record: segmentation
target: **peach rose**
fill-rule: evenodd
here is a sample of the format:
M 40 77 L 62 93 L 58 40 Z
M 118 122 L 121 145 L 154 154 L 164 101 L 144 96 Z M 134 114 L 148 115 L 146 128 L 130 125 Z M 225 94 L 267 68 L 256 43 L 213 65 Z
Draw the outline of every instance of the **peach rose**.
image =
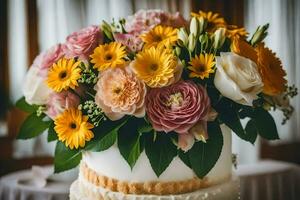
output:
M 106 70 L 99 75 L 99 80 L 95 86 L 95 90 L 97 91 L 95 98 L 96 103 L 103 111 L 110 120 L 117 120 L 121 118 L 126 115 L 133 115 L 136 117 L 144 117 L 145 113 L 145 109 L 144 102 L 146 94 L 146 88 L 145 84 L 136 77 L 129 68 L 115 68 Z

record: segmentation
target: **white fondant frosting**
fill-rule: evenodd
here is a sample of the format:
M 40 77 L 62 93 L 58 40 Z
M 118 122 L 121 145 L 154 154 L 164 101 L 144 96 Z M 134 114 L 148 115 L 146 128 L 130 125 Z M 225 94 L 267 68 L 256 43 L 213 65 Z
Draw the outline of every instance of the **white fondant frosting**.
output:
M 157 177 L 152 168 L 149 161 L 144 151 L 140 156 L 132 170 L 130 167 L 121 155 L 116 144 L 107 150 L 100 152 L 83 152 L 83 160 L 89 168 L 102 175 L 122 181 L 137 182 L 160 181 L 180 181 L 194 178 L 196 176 L 192 170 L 188 167 L 176 156 L 166 170 L 162 173 L 160 177 Z M 210 172 L 206 176 L 211 184 L 215 184 L 223 181 L 227 179 L 231 176 L 232 171 L 231 134 L 231 130 L 226 126 L 222 125 L 221 127 L 223 136 L 223 146 L 221 154 L 219 159 L 216 164 Z

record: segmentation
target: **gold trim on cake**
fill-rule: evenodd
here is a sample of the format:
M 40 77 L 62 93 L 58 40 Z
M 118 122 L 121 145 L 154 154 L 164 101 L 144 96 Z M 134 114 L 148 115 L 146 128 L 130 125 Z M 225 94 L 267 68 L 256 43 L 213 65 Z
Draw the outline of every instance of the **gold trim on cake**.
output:
M 132 182 L 122 181 L 102 175 L 96 172 L 90 168 L 82 161 L 80 168 L 82 174 L 85 179 L 92 184 L 115 192 L 120 192 L 126 194 L 146 194 L 159 195 L 180 194 L 187 193 L 212 186 L 209 182 L 207 178 L 201 179 L 195 177 L 195 178 L 183 181 L 179 181 L 161 182 L 157 181 L 149 182 Z

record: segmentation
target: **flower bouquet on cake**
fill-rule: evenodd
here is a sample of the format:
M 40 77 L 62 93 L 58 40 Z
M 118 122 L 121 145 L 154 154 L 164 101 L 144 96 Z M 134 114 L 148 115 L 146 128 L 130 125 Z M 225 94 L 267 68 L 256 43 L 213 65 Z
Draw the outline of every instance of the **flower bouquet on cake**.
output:
M 187 21 L 178 13 L 173 14 L 157 10 L 138 11 L 133 16 L 110 23 L 103 21 L 100 26 L 90 26 L 68 36 L 65 42 L 57 45 L 38 55 L 28 72 L 23 87 L 24 97 L 17 102 L 18 107 L 30 113 L 21 128 L 18 139 L 32 138 L 48 130 L 48 142 L 56 141 L 54 162 L 55 172 L 61 172 L 75 167 L 80 164 L 80 172 L 78 178 L 71 187 L 70 199 L 198 199 L 202 198 L 213 199 L 223 198 L 228 199 L 238 198 L 237 182 L 232 174 L 231 130 L 243 140 L 254 143 L 258 136 L 270 140 L 279 139 L 276 125 L 269 111 L 273 109 L 279 109 L 283 111 L 285 121 L 291 116 L 293 109 L 289 104 L 289 99 L 297 94 L 297 88 L 287 85 L 286 75 L 281 62 L 263 41 L 267 34 L 268 25 L 258 27 L 255 33 L 250 38 L 244 28 L 229 24 L 217 14 L 210 12 L 191 13 L 191 19 Z M 247 120 L 246 127 L 242 126 L 241 119 Z

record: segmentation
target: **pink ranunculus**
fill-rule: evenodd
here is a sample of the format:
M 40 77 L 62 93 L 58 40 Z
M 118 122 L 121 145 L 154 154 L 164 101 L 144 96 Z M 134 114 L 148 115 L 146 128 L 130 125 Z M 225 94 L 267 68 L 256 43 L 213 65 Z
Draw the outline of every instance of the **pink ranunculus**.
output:
M 88 60 L 89 56 L 97 46 L 103 42 L 103 37 L 102 33 L 99 28 L 100 27 L 94 26 L 89 26 L 77 32 L 74 32 L 66 38 L 66 57 L 70 58 L 77 57 L 78 57 L 83 60 Z
M 31 67 L 37 67 L 39 70 L 39 75 L 42 75 L 40 76 L 45 77 L 47 75 L 48 71 L 49 68 L 57 61 L 64 56 L 64 44 L 58 44 L 43 52 L 38 55 L 35 59 Z
M 132 32 L 141 34 L 142 33 L 151 29 L 155 26 L 158 25 L 162 25 L 176 27 L 176 28 L 184 26 L 188 23 L 187 22 L 178 12 L 174 14 L 173 14 L 159 10 L 139 10 L 135 15 L 131 16 L 126 20 L 125 29 L 126 31 L 130 33 Z
M 204 87 L 200 85 L 198 85 L 191 81 L 180 81 L 176 83 L 167 87 L 151 89 L 148 93 L 146 100 L 146 111 L 149 119 L 154 129 L 158 131 L 170 132 L 172 131 L 176 132 L 180 134 L 189 134 L 189 129 L 195 125 L 198 121 L 205 120 L 210 108 L 210 100 Z
M 80 103 L 80 98 L 75 94 L 69 91 L 64 91 L 60 93 L 52 93 L 49 98 L 46 107 L 47 109 L 45 113 L 52 119 L 54 119 L 66 109 L 73 108 L 77 108 Z
M 119 68 L 109 69 L 99 74 L 99 80 L 95 86 L 95 90 L 97 91 L 95 98 L 95 102 L 103 111 L 110 120 L 117 120 L 121 118 L 126 115 L 132 115 L 136 117 L 144 117 L 145 113 L 145 98 L 147 90 L 144 82 L 140 81 L 129 68 L 124 66 L 124 68 Z

